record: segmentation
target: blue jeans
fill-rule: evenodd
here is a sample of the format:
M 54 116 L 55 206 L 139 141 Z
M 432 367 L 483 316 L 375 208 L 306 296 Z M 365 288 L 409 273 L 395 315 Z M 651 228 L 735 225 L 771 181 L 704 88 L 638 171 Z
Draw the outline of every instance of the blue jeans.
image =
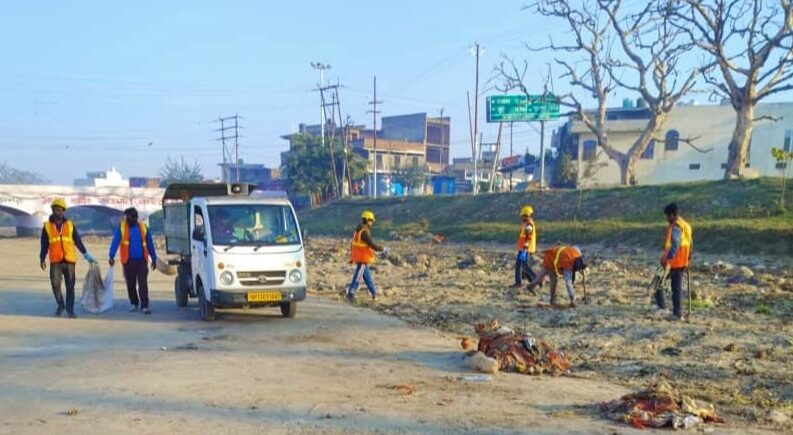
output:
M 682 286 L 683 276 L 686 271 L 685 267 L 678 269 L 672 269 L 670 272 L 670 277 L 672 293 L 673 314 L 678 317 L 682 315 Z M 662 309 L 666 308 L 664 292 L 662 289 L 655 292 L 655 299 L 658 307 Z
M 521 256 L 519 251 L 516 258 L 515 269 L 515 285 L 522 285 L 522 278 L 527 278 L 530 284 L 532 282 L 537 278 L 535 274 L 532 270 L 530 264 L 532 257 L 531 255 L 528 255 L 526 261 L 521 261 L 519 257 Z
M 376 289 L 368 264 L 364 263 L 357 263 L 356 268 L 347 292 L 347 296 L 354 296 L 359 284 L 361 275 L 370 293 L 373 297 L 376 296 Z

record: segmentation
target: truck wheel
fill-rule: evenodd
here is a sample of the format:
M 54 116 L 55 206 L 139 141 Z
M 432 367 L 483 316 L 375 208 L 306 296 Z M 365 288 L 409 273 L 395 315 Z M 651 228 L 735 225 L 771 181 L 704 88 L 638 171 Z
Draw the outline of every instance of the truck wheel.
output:
M 297 302 L 285 302 L 280 304 L 281 313 L 283 317 L 288 318 L 292 318 L 295 316 L 297 308 Z
M 178 307 L 186 307 L 188 304 L 188 294 L 186 289 L 184 285 L 184 280 L 180 276 L 176 276 L 174 283 L 175 299 Z
M 196 290 L 197 290 L 199 301 L 199 308 L 201 319 L 207 322 L 211 322 L 215 320 L 215 309 L 211 302 L 207 300 L 204 292 L 203 285 L 199 282 Z

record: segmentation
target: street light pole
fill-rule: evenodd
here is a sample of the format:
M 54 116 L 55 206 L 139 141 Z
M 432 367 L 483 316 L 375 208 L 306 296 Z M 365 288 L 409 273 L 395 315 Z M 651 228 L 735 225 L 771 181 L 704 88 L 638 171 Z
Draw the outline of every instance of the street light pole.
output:
M 324 85 L 324 70 L 329 70 L 332 66 L 324 64 L 320 62 L 311 62 L 311 66 L 315 69 L 319 70 L 320 76 L 320 80 L 318 88 L 321 92 Z M 321 103 L 320 117 L 321 116 L 320 124 L 321 132 L 321 145 L 324 150 L 325 138 L 325 113 L 324 100 Z

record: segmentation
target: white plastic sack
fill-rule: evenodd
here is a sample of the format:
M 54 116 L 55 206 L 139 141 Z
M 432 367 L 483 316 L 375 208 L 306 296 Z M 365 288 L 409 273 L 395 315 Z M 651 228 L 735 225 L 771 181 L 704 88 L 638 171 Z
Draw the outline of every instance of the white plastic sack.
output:
M 109 269 L 106 278 L 102 280 L 100 266 L 96 263 L 92 263 L 86 275 L 83 287 L 83 293 L 80 301 L 83 307 L 88 311 L 92 313 L 101 313 L 113 307 L 113 266 Z

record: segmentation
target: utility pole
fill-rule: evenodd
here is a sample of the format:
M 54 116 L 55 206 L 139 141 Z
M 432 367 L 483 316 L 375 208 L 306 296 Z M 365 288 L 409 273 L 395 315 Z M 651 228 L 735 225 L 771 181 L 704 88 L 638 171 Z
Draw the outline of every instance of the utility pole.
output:
M 440 110 L 441 132 L 440 141 L 439 166 L 438 173 L 440 174 L 443 170 L 443 158 L 445 143 L 445 123 L 443 115 L 444 113 L 444 108 L 441 106 Z
M 320 79 L 318 89 L 321 89 L 324 85 L 324 71 L 331 69 L 331 66 L 320 62 L 311 62 L 311 66 L 315 69 L 319 70 L 320 75 Z M 320 121 L 321 135 L 321 144 L 324 149 L 325 125 L 326 120 L 325 117 L 325 108 L 323 104 L 320 109 L 321 123 Z
M 544 184 L 545 162 L 545 151 L 544 147 L 545 135 L 545 126 L 546 122 L 545 119 L 540 121 L 541 127 L 540 132 L 541 138 L 540 145 L 541 149 L 540 150 L 540 174 L 539 187 L 543 188 Z
M 373 157 L 374 163 L 373 180 L 373 197 L 377 199 L 377 114 L 381 113 L 377 109 L 377 104 L 383 104 L 383 101 L 377 101 L 377 91 L 376 76 L 373 77 L 373 100 L 368 103 L 374 107 L 367 113 L 372 113 L 373 117 Z
M 474 113 L 473 136 L 475 141 L 477 139 L 478 127 L 478 112 L 479 90 L 479 76 L 480 54 L 480 46 L 478 42 L 475 45 L 476 67 L 475 97 L 474 102 Z M 474 183 L 473 190 L 473 194 L 476 195 L 478 191 L 478 178 L 477 174 L 478 166 L 478 144 L 475 144 L 476 149 L 474 155 L 474 170 L 473 179 Z
M 227 170 L 232 160 L 232 154 L 235 163 L 236 171 L 236 182 L 240 182 L 239 153 L 239 144 L 238 140 L 241 136 L 239 134 L 239 129 L 242 128 L 239 124 L 240 115 L 236 114 L 232 116 L 220 117 L 214 122 L 219 122 L 221 127 L 215 131 L 220 133 L 221 137 L 215 140 L 222 142 L 223 162 L 223 169 L 221 178 L 223 182 L 228 182 Z M 234 138 L 234 146 L 232 150 L 228 148 L 226 141 Z M 226 131 L 234 130 L 233 136 L 227 136 Z
M 513 122 L 510 122 L 510 158 L 513 154 Z M 514 169 L 510 168 L 509 179 L 509 191 L 512 191 L 513 185 L 513 170 Z
M 324 112 L 326 106 L 332 106 L 332 116 L 333 122 L 332 129 L 329 140 L 329 153 L 331 164 L 332 177 L 334 181 L 333 188 L 334 194 L 337 198 L 340 197 L 339 181 L 338 179 L 334 149 L 335 134 L 336 130 L 335 121 L 336 105 L 338 101 L 338 84 L 318 88 L 319 89 L 321 100 L 321 106 Z M 330 89 L 331 93 L 332 102 L 328 103 L 326 102 L 324 93 Z M 323 150 L 324 148 L 324 128 L 323 130 Z

